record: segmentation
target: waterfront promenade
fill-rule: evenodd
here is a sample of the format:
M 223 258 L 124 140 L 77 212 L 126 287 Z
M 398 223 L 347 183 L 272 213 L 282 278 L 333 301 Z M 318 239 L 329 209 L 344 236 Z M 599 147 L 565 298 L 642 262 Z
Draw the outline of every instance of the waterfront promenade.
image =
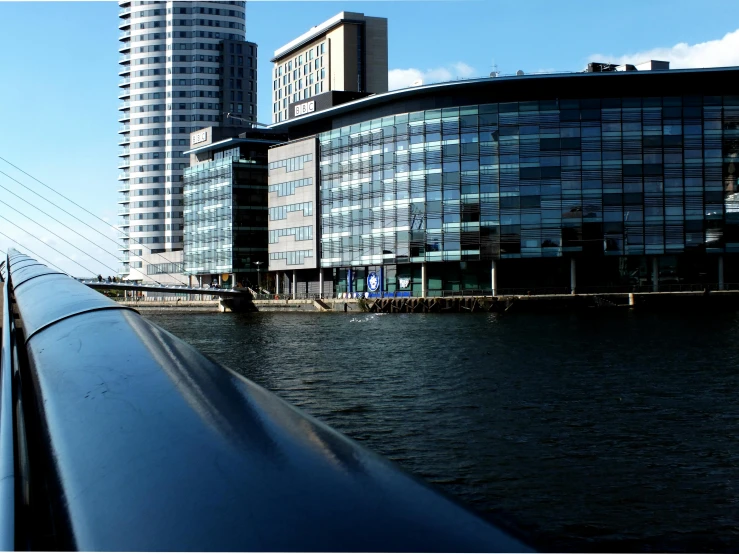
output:
M 177 309 L 197 311 L 339 312 L 404 313 L 470 313 L 491 312 L 508 313 L 512 311 L 567 311 L 596 308 L 657 309 L 672 310 L 704 308 L 711 309 L 739 309 L 739 290 L 689 291 L 646 292 L 615 292 L 572 294 L 514 294 L 493 296 L 487 295 L 466 295 L 396 298 L 319 298 L 317 294 L 294 299 L 291 294 L 272 298 L 258 298 L 242 304 L 236 310 L 227 300 L 169 300 L 159 299 L 119 300 L 120 304 L 144 310 Z

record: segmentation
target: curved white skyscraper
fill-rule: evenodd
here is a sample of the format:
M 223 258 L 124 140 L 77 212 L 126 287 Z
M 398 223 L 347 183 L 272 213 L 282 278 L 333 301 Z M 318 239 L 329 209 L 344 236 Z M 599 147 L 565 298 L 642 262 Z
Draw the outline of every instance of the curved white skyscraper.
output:
M 246 125 L 257 120 L 257 45 L 245 41 L 245 1 L 209 1 L 205 2 L 120 0 L 120 111 L 121 159 L 119 181 L 119 207 L 122 258 L 121 277 L 133 280 L 171 281 L 169 274 L 181 273 L 183 238 L 183 170 L 188 163 L 189 133 L 204 127 L 220 125 L 229 111 L 241 119 L 228 118 L 228 126 Z

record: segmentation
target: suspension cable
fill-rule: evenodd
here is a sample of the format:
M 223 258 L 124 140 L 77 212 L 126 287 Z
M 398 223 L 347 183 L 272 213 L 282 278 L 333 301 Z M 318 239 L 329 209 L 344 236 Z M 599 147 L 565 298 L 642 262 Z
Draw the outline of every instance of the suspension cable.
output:
M 117 228 L 98 216 L 51 187 L 47 185 L 35 177 L 1 156 L 0 159 L 53 192 L 93 217 L 97 219 L 106 225 L 121 233 L 127 238 L 146 248 L 151 254 L 158 255 L 168 263 L 175 263 L 165 257 L 160 253 L 153 253 L 151 248 L 150 248 L 133 237 Z M 2 174 L 7 176 L 20 184 L 35 194 L 51 203 L 52 202 L 40 195 L 25 185 L 14 179 L 0 170 Z M 71 214 L 62 208 L 52 203 L 54 205 L 69 215 L 75 217 Z M 101 233 L 88 225 L 95 232 Z M 174 275 L 167 273 L 169 275 L 174 277 Z
M 19 242 L 11 237 L 5 234 L 0 231 L 0 235 L 4 236 L 4 237 L 18 245 L 19 247 L 35 256 L 40 260 L 45 262 L 49 265 L 59 270 L 64 274 L 69 275 L 66 271 L 37 254 L 30 249 L 24 246 Z
M 94 246 L 114 257 L 118 261 L 122 263 L 122 260 L 114 254 L 67 225 L 53 216 L 12 191 L 6 187 L 0 184 L 0 188 L 8 192 L 39 211 L 46 216 L 50 218 L 74 233 Z M 84 224 L 101 235 L 107 238 L 115 244 L 117 244 L 117 242 L 104 234 L 86 224 L 86 223 L 50 201 L 49 202 L 54 206 L 63 211 L 78 221 Z M 27 188 L 27 187 L 12 177 L 1 171 L 0 173 Z M 94 258 L 94 260 L 117 273 L 117 270 L 116 270 Z M 136 268 L 131 268 L 143 275 L 145 275 L 143 272 Z M 15 210 L 18 211 L 7 203 L 0 201 L 1 202 Z M 151 279 L 158 284 L 161 284 L 153 278 Z M 39 194 L 29 188 L 33 193 L 38 195 Z M 173 278 L 177 279 L 177 277 L 170 274 Z
M 86 267 L 52 246 L 42 241 L 42 240 L 13 222 L 2 216 L 0 218 L 4 219 L 9 222 L 17 228 L 42 243 L 49 248 L 50 248 L 82 268 L 86 271 L 90 272 L 94 277 L 95 272 Z
M 5 205 L 27 219 L 66 243 L 94 261 L 115 272 L 118 271 L 99 260 L 95 258 L 90 254 L 86 252 L 48 228 L 36 221 L 19 210 L 1 200 L 0 203 Z M 0 215 L 0 218 L 4 219 L 12 224 L 15 223 Z

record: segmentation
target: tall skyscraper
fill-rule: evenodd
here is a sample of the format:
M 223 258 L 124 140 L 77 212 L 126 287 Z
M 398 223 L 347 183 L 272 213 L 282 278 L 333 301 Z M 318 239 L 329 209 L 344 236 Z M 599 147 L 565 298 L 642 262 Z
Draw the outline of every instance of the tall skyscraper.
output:
M 388 30 L 386 18 L 370 17 L 360 13 L 342 12 L 317 26 L 275 51 L 273 59 L 273 91 L 272 122 L 285 121 L 292 117 L 288 109 L 289 105 L 325 93 L 336 91 L 348 91 L 362 93 L 379 93 L 388 91 Z
M 119 2 L 121 56 L 120 107 L 121 163 L 119 208 L 122 258 L 121 276 L 127 279 L 168 281 L 168 274 L 181 273 L 183 238 L 183 172 L 189 158 L 182 153 L 190 148 L 190 133 L 200 128 L 226 124 L 230 126 L 249 126 L 257 117 L 257 44 L 245 41 L 245 1 L 157 1 L 123 0 Z M 239 119 L 225 117 L 228 112 L 235 114 Z

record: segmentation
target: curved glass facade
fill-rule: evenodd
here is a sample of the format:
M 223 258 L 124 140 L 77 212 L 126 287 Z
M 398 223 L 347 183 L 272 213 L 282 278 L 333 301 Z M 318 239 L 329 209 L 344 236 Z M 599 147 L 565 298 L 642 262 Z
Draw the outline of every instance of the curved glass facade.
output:
M 500 260 L 502 287 L 563 286 L 570 284 L 570 258 L 578 261 L 578 281 L 586 286 L 623 286 L 709 282 L 720 280 L 718 255 L 739 251 L 739 198 L 737 180 L 739 149 L 739 96 L 676 96 L 666 97 L 549 100 L 479 104 L 398 114 L 320 133 L 321 268 L 335 268 L 339 291 L 363 291 L 362 273 L 383 269 L 385 291 L 420 291 L 420 264 L 427 261 L 429 293 L 440 290 L 490 289 L 491 261 Z

